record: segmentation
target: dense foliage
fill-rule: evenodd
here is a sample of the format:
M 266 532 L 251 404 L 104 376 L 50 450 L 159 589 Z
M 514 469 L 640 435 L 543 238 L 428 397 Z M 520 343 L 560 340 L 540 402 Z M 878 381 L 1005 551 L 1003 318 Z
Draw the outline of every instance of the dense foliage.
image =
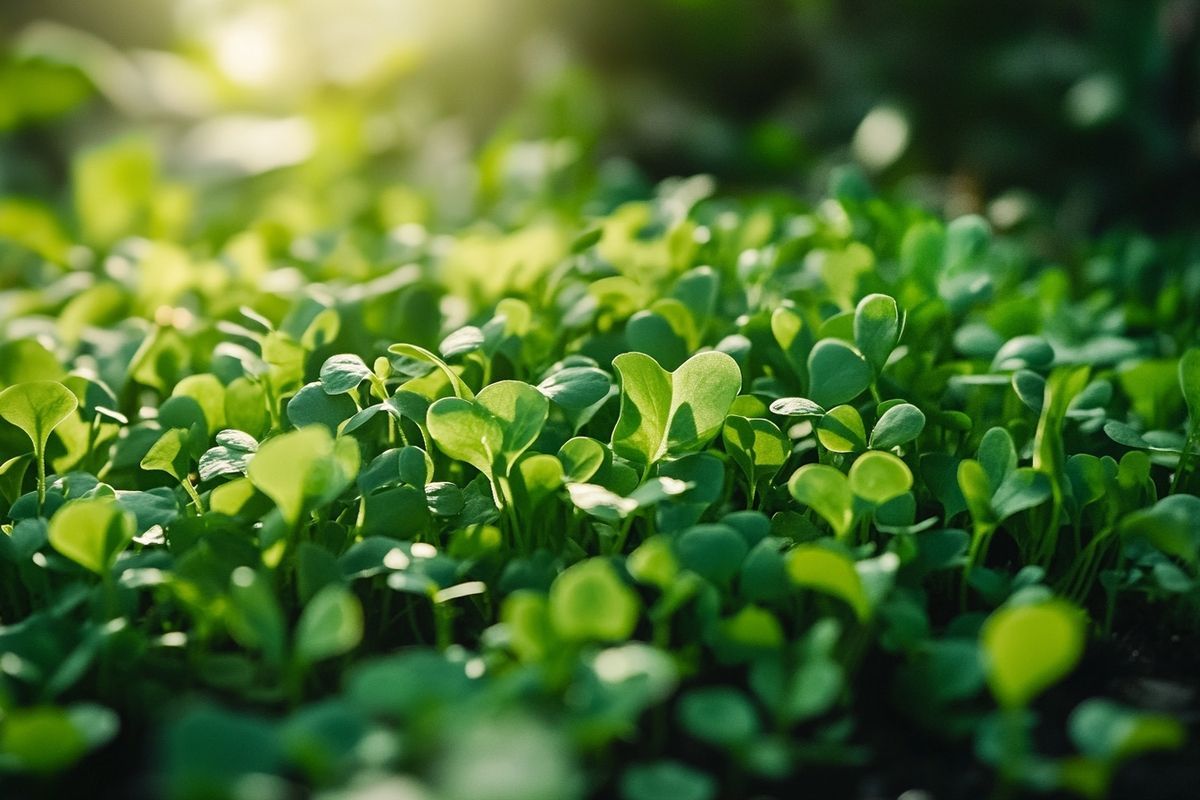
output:
M 972 215 L 945 222 L 873 194 L 856 172 L 843 172 L 817 206 L 782 197 L 722 198 L 705 178 L 670 181 L 649 192 L 613 174 L 571 203 L 508 195 L 492 221 L 446 230 L 420 224 L 419 200 L 395 190 L 338 233 L 315 233 L 307 195 L 254 204 L 255 186 L 240 197 L 241 229 L 219 202 L 195 217 L 180 188 L 157 181 L 132 142 L 118 142 L 75 163 L 74 215 L 7 200 L 0 316 L 0 777 L 8 797 L 104 790 L 116 796 L 394 798 L 465 800 L 789 796 L 802 785 L 824 797 L 929 788 L 945 798 L 1042 789 L 1100 798 L 1149 752 L 1162 778 L 1188 758 L 1197 697 L 1176 679 L 1193 679 L 1200 578 L 1200 271 L 1169 245 L 1135 237 L 1108 240 L 1051 265 Z

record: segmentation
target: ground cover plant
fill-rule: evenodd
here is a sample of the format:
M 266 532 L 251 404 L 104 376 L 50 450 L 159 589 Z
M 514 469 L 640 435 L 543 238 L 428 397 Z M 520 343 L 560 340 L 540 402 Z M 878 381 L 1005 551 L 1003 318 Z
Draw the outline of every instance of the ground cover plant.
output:
M 1200 273 L 1182 245 L 1127 235 L 1099 241 L 1057 264 L 970 214 L 947 221 L 873 193 L 855 171 L 838 172 L 824 200 L 722 195 L 703 177 L 638 189 L 600 177 L 570 203 L 519 196 L 488 221 L 442 230 L 413 221 L 386 228 L 380 211 L 330 234 L 258 197 L 182 228 L 156 218 L 168 187 L 152 182 L 140 196 L 87 182 L 123 179 L 138 151 L 123 142 L 81 156 L 72 215 L 8 200 L 0 340 L 0 778 L 6 797 L 337 798 L 523 800 L 895 795 L 914 788 L 937 796 L 1184 797 L 1194 773 L 1200 542 Z

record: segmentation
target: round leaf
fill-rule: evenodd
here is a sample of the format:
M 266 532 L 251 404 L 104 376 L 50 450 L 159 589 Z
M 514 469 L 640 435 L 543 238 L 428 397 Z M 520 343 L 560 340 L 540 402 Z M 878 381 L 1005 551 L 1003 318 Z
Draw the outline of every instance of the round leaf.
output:
M 1071 672 L 1082 655 L 1084 644 L 1085 618 L 1077 608 L 1063 600 L 1052 599 L 1032 604 L 1004 607 L 992 614 L 985 623 L 981 632 L 981 644 L 986 660 L 987 680 L 997 701 L 1006 708 L 1024 707 L 1039 694 Z
M 826 408 L 844 403 L 854 399 L 871 385 L 874 376 L 871 366 L 860 352 L 845 342 L 834 339 L 822 339 L 812 349 L 807 360 L 810 384 L 809 395 L 812 401 Z
M 900 316 L 896 301 L 892 297 L 881 294 L 870 294 L 863 298 L 856 307 L 853 324 L 855 344 L 877 372 L 882 369 L 900 337 Z
M 724 524 L 705 524 L 693 526 L 679 535 L 676 545 L 679 561 L 683 566 L 716 583 L 725 583 L 739 571 L 748 549 L 744 539 L 736 530 Z
M 876 505 L 881 505 L 889 500 L 904 494 L 912 487 L 913 477 L 906 463 L 890 453 L 879 451 L 869 451 L 858 458 L 851 467 L 848 478 L 851 491 L 859 497 Z
M 663 800 L 667 798 L 674 800 L 712 800 L 716 797 L 717 789 L 715 781 L 709 776 L 676 761 L 667 760 L 627 768 L 621 776 L 620 791 L 622 800 Z
M 331 394 L 326 391 L 321 382 L 313 382 L 302 387 L 288 403 L 286 409 L 289 421 L 298 428 L 317 424 L 325 426 L 332 433 L 336 433 L 340 424 L 356 414 L 357 408 L 353 400 L 346 394 Z
M 331 395 L 343 394 L 353 391 L 373 374 L 362 358 L 354 354 L 339 354 L 331 357 L 325 361 L 320 370 L 319 377 L 321 385 L 325 392 Z
M 749 741 L 759 733 L 761 724 L 757 713 L 748 698 L 736 689 L 721 687 L 691 690 L 681 698 L 678 710 L 680 724 L 692 736 L 714 745 L 730 747 Z
M 321 589 L 305 607 L 298 622 L 296 634 L 296 654 L 304 663 L 311 663 L 342 654 L 354 648 L 361 640 L 363 632 L 363 615 L 361 606 L 356 596 L 339 584 L 330 584 Z
M 360 455 L 357 444 L 350 438 L 334 439 L 325 426 L 311 426 L 268 439 L 251 458 L 247 471 L 248 476 L 255 486 L 274 501 L 287 521 L 297 523 L 309 501 L 321 498 L 332 498 L 348 487 L 357 475 Z
M 560 574 L 551 586 L 549 597 L 551 622 L 559 635 L 565 639 L 575 641 L 623 641 L 631 635 L 637 622 L 639 609 L 638 597 L 618 576 L 609 562 L 601 558 L 595 558 L 572 566 Z
M 426 424 L 435 443 L 446 455 L 469 464 L 490 477 L 496 460 L 502 450 L 504 433 L 496 419 L 484 409 L 473 402 L 456 397 L 439 399 L 429 407 L 426 418 Z
M 817 438 L 825 448 L 836 453 L 848 453 L 862 451 L 867 447 L 865 426 L 859 413 L 853 406 L 843 405 L 834 408 L 820 418 L 817 424 Z
M 887 409 L 878 419 L 871 433 L 870 447 L 882 450 L 886 450 L 915 440 L 923 430 L 925 425 L 925 416 L 916 406 L 906 403 L 901 403 Z

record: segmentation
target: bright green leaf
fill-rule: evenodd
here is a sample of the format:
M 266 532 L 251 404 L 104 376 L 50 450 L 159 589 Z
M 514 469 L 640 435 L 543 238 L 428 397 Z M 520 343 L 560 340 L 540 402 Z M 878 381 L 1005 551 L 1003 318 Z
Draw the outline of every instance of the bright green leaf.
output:
M 324 426 L 310 426 L 268 439 L 250 459 L 247 474 L 256 487 L 274 501 L 287 521 L 296 524 L 310 503 L 321 500 L 330 501 L 348 487 L 357 475 L 360 457 L 357 443 L 351 438 L 334 438 Z
M 851 467 L 848 477 L 850 489 L 855 495 L 876 505 L 881 505 L 891 499 L 904 494 L 912 487 L 913 479 L 912 473 L 905 462 L 890 453 L 879 451 L 869 451 L 858 458 Z
M 833 408 L 817 421 L 817 438 L 824 447 L 834 453 L 846 453 L 859 452 L 867 448 L 867 443 L 865 427 L 860 414 L 852 405 L 841 405 Z
M 896 301 L 892 297 L 881 294 L 870 294 L 863 298 L 856 307 L 853 324 L 855 345 L 877 372 L 881 371 L 900 338 L 900 316 Z
M 843 536 L 849 531 L 853 518 L 853 494 L 847 477 L 835 468 L 825 465 L 808 464 L 799 468 L 789 480 L 789 491 L 797 501 L 811 508 L 827 521 L 839 537 Z
M 551 621 L 559 636 L 570 641 L 624 641 L 631 635 L 637 622 L 640 605 L 636 594 L 618 576 L 609 562 L 600 558 L 593 558 L 568 568 L 557 577 L 550 589 L 549 602 Z
M 1001 608 L 988 618 L 981 631 L 981 644 L 985 656 L 987 680 L 997 701 L 1005 708 L 1018 708 L 1026 706 L 1043 691 L 1059 681 L 1074 669 L 1084 650 L 1085 618 L 1079 609 L 1062 600 L 1051 599 L 1035 603 Z
M 860 576 L 852 560 L 847 556 L 818 544 L 800 544 L 786 554 L 787 573 L 793 584 L 834 596 L 846 602 L 860 620 L 866 620 L 871 612 L 869 601 Z
M 74 394 L 61 383 L 54 381 L 34 381 L 11 386 L 0 393 L 0 416 L 22 430 L 32 442 L 35 454 L 40 458 L 44 452 L 50 433 L 78 408 L 78 401 Z
M 111 498 L 85 498 L 68 503 L 58 510 L 50 520 L 49 535 L 50 544 L 63 555 L 94 573 L 103 575 L 112 568 L 118 555 L 133 538 L 136 533 L 136 522 L 134 516 L 120 506 Z
M 613 364 L 621 378 L 621 401 L 619 417 L 613 432 L 612 447 L 617 454 L 640 465 L 651 465 L 666 456 L 680 455 L 700 449 L 718 433 L 741 386 L 741 374 L 736 362 L 724 353 L 709 351 L 692 356 L 674 372 L 666 372 L 650 357 L 640 353 L 625 353 L 614 359 Z

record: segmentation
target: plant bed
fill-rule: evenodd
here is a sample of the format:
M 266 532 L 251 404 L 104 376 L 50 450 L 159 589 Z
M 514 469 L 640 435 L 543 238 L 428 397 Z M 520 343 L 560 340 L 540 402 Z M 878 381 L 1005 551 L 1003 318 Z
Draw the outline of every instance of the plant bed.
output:
M 439 229 L 435 220 L 387 231 L 371 214 L 335 230 L 253 200 L 168 233 L 84 225 L 80 234 L 45 208 L 27 212 L 42 225 L 0 254 L 11 267 L 0 308 L 0 783 L 10 797 L 373 798 L 480 800 L 827 797 L 1184 797 L 1197 780 L 1200 520 L 1200 280 L 1184 244 L 1118 236 L 1049 263 L 1021 235 L 997 236 L 979 216 L 943 221 L 843 181 L 817 206 L 782 196 L 720 197 L 701 179 L 668 182 L 638 199 L 600 180 L 586 199 L 545 208 L 522 199 L 489 222 Z

